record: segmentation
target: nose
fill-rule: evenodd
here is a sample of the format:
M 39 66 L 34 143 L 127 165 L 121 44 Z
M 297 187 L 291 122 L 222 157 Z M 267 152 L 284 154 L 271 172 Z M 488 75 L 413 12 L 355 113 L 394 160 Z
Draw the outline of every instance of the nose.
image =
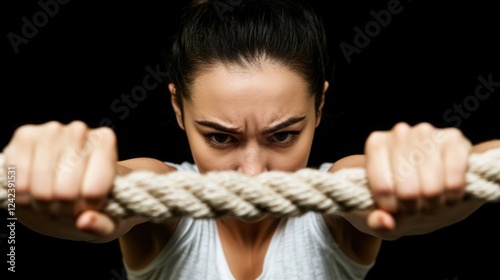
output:
M 241 153 L 239 155 L 237 171 L 250 176 L 254 176 L 264 172 L 268 171 L 266 154 L 265 150 L 257 145 L 247 145 L 241 149 Z

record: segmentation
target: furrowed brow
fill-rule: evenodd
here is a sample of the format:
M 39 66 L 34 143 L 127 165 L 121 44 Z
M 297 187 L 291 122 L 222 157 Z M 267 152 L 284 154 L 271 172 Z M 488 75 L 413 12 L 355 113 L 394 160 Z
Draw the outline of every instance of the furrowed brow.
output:
M 278 124 L 268 128 L 264 129 L 261 133 L 262 135 L 271 134 L 283 129 L 287 127 L 302 121 L 305 120 L 306 116 L 300 116 L 298 117 L 292 117 Z
M 231 134 L 241 134 L 241 130 L 240 130 L 236 128 L 227 127 L 223 125 L 211 121 L 199 120 L 198 120 L 194 122 L 198 123 L 197 124 L 217 130 Z

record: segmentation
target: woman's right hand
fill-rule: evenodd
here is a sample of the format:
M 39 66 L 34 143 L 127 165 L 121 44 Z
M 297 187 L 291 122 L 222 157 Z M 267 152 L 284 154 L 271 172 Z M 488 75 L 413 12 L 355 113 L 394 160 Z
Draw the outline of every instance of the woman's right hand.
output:
M 47 220 L 55 222 L 72 221 L 73 228 L 97 236 L 105 236 L 111 234 L 116 228 L 115 222 L 108 216 L 100 212 L 105 204 L 116 174 L 117 152 L 116 137 L 112 129 L 107 127 L 91 128 L 81 121 L 74 121 L 68 124 L 52 121 L 43 124 L 35 125 L 23 125 L 16 130 L 12 138 L 3 151 L 5 158 L 4 168 L 11 166 L 15 167 L 16 182 L 15 187 L 15 193 L 16 213 L 23 213 L 22 209 L 29 209 L 29 214 L 19 218 L 22 223 L 24 219 L 29 227 L 40 229 Z

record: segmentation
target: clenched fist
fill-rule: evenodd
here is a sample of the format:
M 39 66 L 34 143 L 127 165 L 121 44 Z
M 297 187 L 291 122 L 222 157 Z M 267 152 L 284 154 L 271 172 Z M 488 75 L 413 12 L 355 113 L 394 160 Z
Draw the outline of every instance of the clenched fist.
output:
M 114 222 L 107 216 L 99 212 L 104 205 L 113 183 L 116 173 L 117 151 L 116 138 L 114 132 L 110 128 L 104 127 L 92 129 L 80 121 L 74 121 L 68 124 L 52 121 L 38 125 L 25 125 L 18 128 L 10 141 L 3 151 L 5 158 L 5 166 L 15 166 L 17 171 L 16 200 L 16 206 L 33 211 L 37 214 L 27 215 L 26 219 L 36 228 L 36 219 L 58 221 L 68 220 L 73 222 L 73 226 L 79 230 L 103 235 L 108 234 L 114 230 Z
M 468 166 L 468 160 L 472 146 L 468 139 L 456 128 L 449 128 L 439 129 L 428 123 L 423 123 L 413 126 L 403 123 L 398 123 L 389 131 L 375 131 L 368 137 L 365 147 L 367 176 L 374 199 L 380 211 L 374 211 L 369 217 L 369 225 L 375 229 L 392 229 L 396 223 L 388 213 L 405 218 L 428 214 L 461 201 L 466 187 L 466 173 Z

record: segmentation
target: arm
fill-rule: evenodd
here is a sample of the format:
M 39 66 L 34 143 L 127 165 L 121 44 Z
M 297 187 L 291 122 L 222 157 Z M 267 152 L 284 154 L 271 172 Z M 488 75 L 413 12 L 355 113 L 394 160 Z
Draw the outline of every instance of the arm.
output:
M 32 205 L 25 205 L 17 209 L 16 215 L 20 222 L 27 227 L 41 234 L 57 238 L 78 241 L 85 241 L 95 243 L 105 243 L 116 239 L 122 236 L 128 232 L 136 225 L 148 222 L 147 218 L 135 217 L 128 219 L 120 219 L 112 220 L 105 216 L 93 211 L 84 211 L 78 215 L 60 219 L 56 219 L 41 213 L 32 207 Z M 165 173 L 175 171 L 175 169 L 157 160 L 148 158 L 139 158 L 118 162 L 116 165 L 117 175 L 124 175 L 137 170 L 148 170 L 160 173 Z
M 113 131 L 108 128 L 91 129 L 79 121 L 64 125 L 54 122 L 41 125 L 29 125 L 21 127 L 16 131 L 11 141 L 4 150 L 5 158 L 5 166 L 14 165 L 17 171 L 16 198 L 16 216 L 23 225 L 41 234 L 63 239 L 93 242 L 107 242 L 122 236 L 136 225 L 147 222 L 146 218 L 134 218 L 123 220 L 114 220 L 101 212 L 116 175 L 123 175 L 138 170 L 149 170 L 159 173 L 171 172 L 175 169 L 155 159 L 140 158 L 117 162 L 116 140 Z
M 389 132 L 373 132 L 367 140 L 365 147 L 365 154 L 354 155 L 343 158 L 334 163 L 329 171 L 334 172 L 344 168 L 362 167 L 366 169 L 367 178 L 375 205 L 375 210 L 356 210 L 340 215 L 324 216 L 325 222 L 342 250 L 350 259 L 362 264 L 371 264 L 376 258 L 383 240 L 395 240 L 403 236 L 426 234 L 463 220 L 479 208 L 486 202 L 475 199 L 467 200 L 462 199 L 465 186 L 465 174 L 467 170 L 467 163 L 470 153 L 481 153 L 493 148 L 500 148 L 500 140 L 488 141 L 472 146 L 457 129 L 437 129 L 427 124 L 420 124 L 413 127 L 400 123 Z M 418 164 L 402 169 L 401 162 L 422 148 L 426 148 L 425 158 Z
M 355 211 L 345 214 L 344 217 L 355 229 L 372 236 L 387 240 L 393 240 L 402 236 L 424 234 L 431 232 L 458 222 L 464 219 L 482 206 L 486 202 L 475 199 L 464 201 L 461 199 L 465 185 L 465 175 L 460 184 L 459 195 L 455 202 L 449 205 L 443 200 L 430 210 L 423 206 L 415 211 L 407 211 L 402 207 L 396 207 L 394 211 L 391 211 L 390 206 L 384 205 L 385 209 L 373 211 Z M 342 159 L 338 161 L 329 169 L 331 173 L 343 168 L 358 167 L 370 168 L 377 160 L 385 160 L 377 158 L 372 160 L 372 165 L 368 165 L 368 160 L 366 155 L 354 155 Z M 500 140 L 492 140 L 472 146 L 467 150 L 471 153 L 480 153 L 495 148 L 500 148 Z M 368 180 L 372 179 L 376 183 L 384 187 L 383 183 L 375 180 L 381 178 L 374 178 L 374 174 L 367 170 Z M 420 195 L 424 197 L 414 198 L 419 204 L 425 204 L 425 196 L 425 191 L 420 191 Z M 406 194 L 400 190 L 398 199 L 405 203 L 413 198 L 400 197 Z M 432 200 L 443 192 L 446 192 L 447 188 L 445 186 L 438 189 L 442 192 L 429 198 Z M 379 186 L 375 186 L 376 190 L 381 191 Z M 381 169 L 374 170 L 383 172 Z M 416 186 L 422 189 L 423 186 Z M 458 168 L 460 171 L 466 170 Z

